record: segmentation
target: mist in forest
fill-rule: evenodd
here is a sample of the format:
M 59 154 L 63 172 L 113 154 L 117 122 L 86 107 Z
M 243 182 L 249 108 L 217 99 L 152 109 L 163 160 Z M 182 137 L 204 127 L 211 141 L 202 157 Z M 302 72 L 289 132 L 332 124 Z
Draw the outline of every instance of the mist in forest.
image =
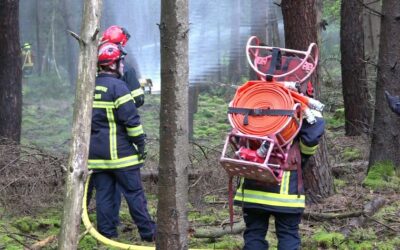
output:
M 280 9 L 270 1 L 256 1 L 224 0 L 216 1 L 206 0 L 200 1 L 190 0 L 189 5 L 189 21 L 190 25 L 189 38 L 189 81 L 191 85 L 219 83 L 240 84 L 243 77 L 248 77 L 248 67 L 245 54 L 245 45 L 248 38 L 261 30 L 265 30 L 269 21 L 273 20 L 282 31 L 283 26 Z M 34 1 L 21 1 L 20 22 L 21 43 L 29 41 L 32 45 L 36 62 L 36 70 L 40 73 L 55 71 L 59 77 L 67 77 L 73 86 L 76 79 L 77 58 L 79 51 L 78 44 L 66 30 L 71 30 L 78 34 L 80 30 L 83 0 L 73 0 L 43 1 L 36 0 Z M 122 0 L 116 1 L 104 0 L 101 24 L 102 31 L 111 25 L 119 25 L 127 29 L 132 36 L 127 45 L 128 54 L 127 59 L 130 64 L 134 65 L 139 77 L 152 79 L 156 91 L 160 89 L 160 34 L 159 30 L 161 2 L 157 0 Z M 267 12 L 259 12 L 262 4 L 266 5 Z M 279 32 L 281 37 L 283 32 Z

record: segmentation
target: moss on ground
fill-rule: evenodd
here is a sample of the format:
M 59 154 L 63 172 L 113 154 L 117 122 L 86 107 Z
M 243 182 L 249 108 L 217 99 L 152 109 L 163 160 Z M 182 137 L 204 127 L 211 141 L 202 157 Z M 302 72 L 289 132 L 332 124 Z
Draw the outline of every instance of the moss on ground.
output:
M 373 165 L 370 169 L 367 176 L 363 182 L 364 185 L 374 190 L 389 190 L 400 191 L 400 177 L 395 175 L 395 167 L 392 162 L 388 161 L 381 161 L 383 162 L 378 162 Z

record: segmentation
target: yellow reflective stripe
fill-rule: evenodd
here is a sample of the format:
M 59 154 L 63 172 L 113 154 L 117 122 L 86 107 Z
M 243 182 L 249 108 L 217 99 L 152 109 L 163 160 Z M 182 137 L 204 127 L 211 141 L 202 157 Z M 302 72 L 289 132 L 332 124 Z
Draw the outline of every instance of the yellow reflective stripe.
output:
M 301 139 L 300 142 L 300 149 L 301 153 L 308 155 L 314 155 L 316 153 L 318 146 L 319 145 L 311 146 L 312 147 L 305 145 L 302 141 Z
M 141 88 L 137 88 L 139 89 L 136 89 L 132 91 L 131 92 L 132 97 L 136 97 L 140 95 L 143 95 L 144 93 L 143 89 Z
M 115 107 L 117 108 L 127 102 L 134 99 L 132 97 L 130 94 L 126 94 L 126 95 L 119 97 L 115 102 Z
M 118 159 L 114 159 L 109 160 L 99 159 L 93 160 L 95 159 L 89 159 L 88 162 L 88 168 L 91 169 L 114 169 L 127 167 L 136 165 L 144 162 L 142 161 L 144 160 L 138 160 L 138 155 L 133 155 L 131 156 L 125 157 Z
M 280 190 L 280 194 L 285 194 L 285 195 L 289 194 L 289 186 L 290 176 L 291 172 L 289 171 L 284 171 L 282 178 Z
M 249 190 L 244 189 L 243 192 L 240 190 L 236 193 L 235 200 L 240 201 L 259 204 L 275 206 L 289 207 L 300 208 L 305 208 L 305 196 L 303 195 L 298 196 L 297 194 L 292 195 L 286 194 L 287 195 L 282 194 L 272 193 L 259 191 Z
M 114 102 L 100 101 L 94 101 L 93 104 L 93 108 L 115 108 Z
M 113 110 L 109 108 L 106 109 L 106 110 L 108 122 L 109 124 L 109 142 L 110 156 L 112 160 L 116 159 L 118 158 L 117 151 L 117 142 L 116 129 L 116 125 L 114 117 Z
M 95 94 L 94 99 L 101 99 L 101 94 Z
M 107 92 L 108 88 L 104 86 L 95 86 L 95 90 L 102 91 L 103 92 Z
M 142 125 L 138 125 L 140 126 L 129 128 L 131 127 L 128 127 L 126 128 L 128 135 L 134 137 L 134 136 L 138 136 L 144 133 Z

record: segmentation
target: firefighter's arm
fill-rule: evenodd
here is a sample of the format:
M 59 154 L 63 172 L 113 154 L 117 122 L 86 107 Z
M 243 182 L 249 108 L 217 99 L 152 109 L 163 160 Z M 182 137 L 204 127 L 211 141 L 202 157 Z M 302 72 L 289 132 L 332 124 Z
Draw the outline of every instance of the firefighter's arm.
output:
M 316 122 L 312 124 L 308 123 L 304 118 L 302 125 L 302 126 L 299 132 L 300 142 L 300 150 L 302 155 L 307 157 L 311 156 L 315 154 L 317 150 L 319 141 L 322 136 L 324 132 L 325 126 L 325 122 L 320 112 L 316 111 L 314 112 L 313 110 L 313 112 L 316 117 Z
M 137 78 L 136 73 L 136 72 L 133 67 L 127 65 L 126 71 L 124 73 L 123 79 L 127 84 L 128 88 L 131 92 L 131 94 L 135 102 L 135 104 L 137 108 L 143 105 L 144 103 L 144 92 Z
M 125 126 L 130 141 L 135 144 L 138 148 L 142 146 L 144 150 L 145 140 L 145 134 L 142 127 L 139 114 L 138 114 L 133 98 L 125 85 L 121 84 L 115 88 L 115 99 L 114 104 L 116 108 L 117 116 L 118 121 L 117 122 Z

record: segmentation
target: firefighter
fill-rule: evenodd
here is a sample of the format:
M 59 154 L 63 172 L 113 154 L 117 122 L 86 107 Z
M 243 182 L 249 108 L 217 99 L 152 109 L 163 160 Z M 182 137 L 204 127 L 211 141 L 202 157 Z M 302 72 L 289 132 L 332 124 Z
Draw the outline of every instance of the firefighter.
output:
M 126 199 L 130 214 L 137 226 L 142 240 L 150 242 L 154 240 L 156 227 L 148 212 L 147 203 L 142 186 L 140 172 L 145 156 L 145 136 L 133 98 L 125 83 L 119 79 L 123 74 L 123 60 L 124 54 L 118 45 L 111 43 L 105 43 L 99 47 L 98 58 L 98 75 L 96 79 L 93 107 L 90 146 L 88 168 L 93 170 L 93 178 L 96 190 L 96 203 L 97 225 L 99 232 L 106 237 L 113 238 L 118 236 L 117 225 L 114 214 L 116 189 L 117 184 Z
M 259 181 L 241 178 L 241 180 L 234 199 L 234 204 L 242 207 L 243 215 L 246 226 L 243 236 L 244 240 L 244 250 L 263 250 L 268 249 L 268 243 L 265 238 L 268 230 L 270 216 L 274 216 L 275 220 L 275 228 L 278 241 L 278 250 L 295 250 L 300 249 L 300 245 L 299 226 L 305 206 L 305 198 L 301 171 L 305 166 L 309 157 L 313 155 L 317 151 L 318 142 L 324 131 L 324 127 L 325 123 L 320 113 L 315 112 L 317 121 L 313 124 L 310 124 L 304 119 L 302 126 L 298 135 L 294 140 L 289 154 L 298 155 L 299 159 L 296 161 L 290 161 L 289 164 L 294 164 L 298 163 L 302 166 L 291 166 L 292 170 L 284 171 L 281 184 L 276 186 L 272 185 L 268 185 Z
M 393 96 L 387 91 L 385 91 L 385 96 L 388 103 L 390 109 L 395 113 L 399 115 L 400 115 L 400 97 L 398 96 Z
M 136 108 L 138 108 L 144 104 L 144 93 L 139 82 L 137 78 L 135 69 L 131 66 L 124 62 L 124 70 L 121 80 L 125 82 L 134 100 Z M 119 26 L 114 25 L 107 28 L 103 33 L 101 38 L 101 42 L 110 42 L 122 47 L 119 48 L 126 54 L 124 47 L 128 41 L 130 37 L 130 35 L 127 30 Z M 118 225 L 119 223 L 119 213 L 121 201 L 121 196 L 118 190 L 118 184 L 117 186 L 115 198 L 115 219 Z M 87 198 L 87 206 L 89 206 L 93 191 L 94 185 L 93 181 L 90 181 L 88 191 Z
M 28 77 L 32 75 L 33 71 L 33 65 L 34 67 L 33 61 L 33 57 L 31 48 L 31 44 L 27 42 L 25 42 L 21 48 L 22 60 L 22 67 L 23 75 L 24 77 Z
M 135 104 L 137 108 L 144 104 L 144 92 L 137 78 L 136 72 L 134 68 L 125 62 L 124 73 L 122 80 L 125 81 L 135 101 Z M 130 35 L 125 28 L 115 25 L 113 25 L 106 29 L 103 34 L 101 39 L 102 43 L 106 41 L 120 45 L 124 47 L 128 41 L 130 37 Z

